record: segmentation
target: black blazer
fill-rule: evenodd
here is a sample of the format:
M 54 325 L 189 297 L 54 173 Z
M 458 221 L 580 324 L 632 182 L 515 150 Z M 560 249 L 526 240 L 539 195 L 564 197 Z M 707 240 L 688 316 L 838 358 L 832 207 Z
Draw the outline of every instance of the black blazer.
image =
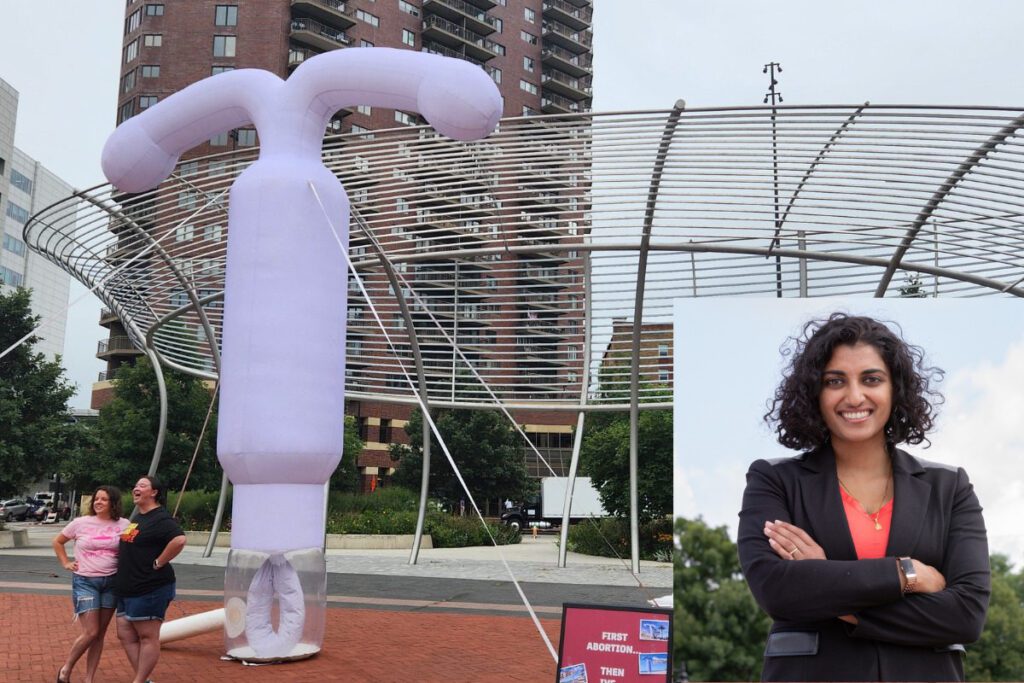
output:
M 748 470 L 738 533 L 738 549 L 743 572 L 757 603 L 774 619 L 766 646 L 763 681 L 963 681 L 962 643 L 977 641 L 983 628 L 990 590 L 990 572 L 986 533 L 979 503 L 964 470 L 923 461 L 897 449 L 893 452 L 894 506 L 886 558 L 858 560 L 840 496 L 833 450 L 829 446 L 792 458 L 755 461 Z M 770 547 L 762 527 L 766 521 L 785 520 L 805 530 L 823 549 L 828 560 L 783 561 Z M 946 579 L 947 588 L 939 593 L 902 595 L 897 557 L 909 556 L 937 568 Z M 860 623 L 852 626 L 836 617 L 853 613 Z

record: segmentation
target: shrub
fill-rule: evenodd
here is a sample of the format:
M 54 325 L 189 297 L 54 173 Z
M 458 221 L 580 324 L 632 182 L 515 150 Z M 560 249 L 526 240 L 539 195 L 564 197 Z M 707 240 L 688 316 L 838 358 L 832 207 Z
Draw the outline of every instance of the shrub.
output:
M 431 535 L 434 548 L 475 546 L 482 545 L 491 545 L 490 538 L 478 519 L 474 517 L 458 517 L 442 513 L 430 513 L 425 521 L 425 531 Z M 516 544 L 520 542 L 520 534 L 505 526 L 487 523 L 488 528 L 498 545 Z
M 596 556 L 629 558 L 631 552 L 630 545 L 630 527 L 628 518 L 609 517 L 596 520 L 586 520 L 575 523 L 570 529 L 567 546 L 570 551 Z M 671 556 L 672 542 L 672 524 L 670 519 L 665 518 L 639 524 L 640 558 L 647 560 L 655 560 Z
M 179 496 L 181 496 L 181 503 L 178 507 L 177 519 L 182 528 L 189 531 L 201 530 L 206 531 L 212 528 L 219 497 L 219 491 L 187 491 L 182 495 L 176 492 L 169 493 L 166 507 L 170 512 L 174 512 Z M 231 490 L 229 489 L 226 502 L 224 520 L 222 524 L 222 530 L 230 529 L 231 499 Z M 124 509 L 126 514 L 131 510 L 132 505 L 130 496 L 127 501 L 127 505 Z
M 328 515 L 350 513 L 357 513 L 375 511 L 416 511 L 418 506 L 418 493 L 401 487 L 380 488 L 369 494 L 330 492 L 328 502 Z

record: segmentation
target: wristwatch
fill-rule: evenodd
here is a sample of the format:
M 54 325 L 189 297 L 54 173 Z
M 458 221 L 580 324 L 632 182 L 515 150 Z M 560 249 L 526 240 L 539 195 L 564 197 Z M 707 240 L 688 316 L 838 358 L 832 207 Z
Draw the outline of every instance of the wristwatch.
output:
M 904 593 L 910 593 L 914 592 L 917 580 L 917 574 L 913 564 L 913 560 L 909 557 L 900 557 L 898 559 L 900 572 L 902 573 L 906 580 L 903 590 Z
M 154 570 L 158 570 L 162 567 L 159 564 L 158 559 L 154 559 L 153 564 L 153 568 Z

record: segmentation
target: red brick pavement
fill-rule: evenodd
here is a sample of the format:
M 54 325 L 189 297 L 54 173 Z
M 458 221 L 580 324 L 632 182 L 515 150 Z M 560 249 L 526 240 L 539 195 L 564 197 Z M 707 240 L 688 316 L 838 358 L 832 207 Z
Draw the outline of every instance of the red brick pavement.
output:
M 153 677 L 159 683 L 215 681 L 257 683 L 269 681 L 427 682 L 548 682 L 554 680 L 554 663 L 529 618 L 335 608 L 327 609 L 327 634 L 322 653 L 302 662 L 254 667 L 218 659 L 224 653 L 221 633 L 209 633 L 165 646 Z M 79 626 L 70 622 L 70 606 L 68 596 L 0 593 L 0 681 L 32 683 L 53 681 Z M 130 670 L 111 623 L 98 676 L 102 681 L 130 681 Z M 177 617 L 214 608 L 215 602 L 175 601 L 168 616 Z M 557 647 L 559 621 L 542 620 L 549 637 Z M 83 680 L 84 656 L 75 670 L 74 681 Z

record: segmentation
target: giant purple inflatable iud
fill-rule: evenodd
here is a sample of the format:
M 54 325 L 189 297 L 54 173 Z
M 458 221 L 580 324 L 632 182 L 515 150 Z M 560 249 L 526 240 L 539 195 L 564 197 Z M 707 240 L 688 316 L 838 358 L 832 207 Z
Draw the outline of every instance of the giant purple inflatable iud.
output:
M 243 126 L 255 125 L 261 144 L 259 159 L 239 176 L 230 192 L 218 441 L 218 456 L 233 485 L 232 546 L 225 582 L 227 651 L 235 657 L 258 660 L 302 657 L 318 652 L 323 642 L 325 567 L 323 553 L 325 484 L 343 456 L 346 268 L 330 223 L 348 248 L 349 203 L 343 188 L 321 161 L 322 138 L 328 121 L 339 109 L 361 104 L 421 113 L 440 133 L 459 140 L 479 139 L 492 132 L 501 114 L 502 102 L 496 86 L 482 69 L 464 61 L 405 50 L 370 48 L 333 51 L 307 60 L 285 81 L 266 71 L 245 69 L 222 73 L 189 86 L 119 126 L 103 149 L 103 169 L 110 182 L 123 192 L 152 190 L 168 177 L 182 153 L 216 135 Z M 282 614 L 276 631 L 270 621 L 271 605 L 276 597 Z

